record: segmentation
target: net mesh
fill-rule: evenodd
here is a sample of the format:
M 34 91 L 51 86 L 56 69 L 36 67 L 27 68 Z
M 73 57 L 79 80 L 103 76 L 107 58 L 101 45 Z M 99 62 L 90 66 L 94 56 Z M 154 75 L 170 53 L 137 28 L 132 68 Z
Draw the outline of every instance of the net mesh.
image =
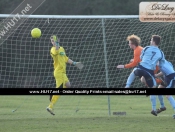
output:
M 108 70 L 109 86 L 110 88 L 117 87 L 124 87 L 127 79 L 132 69 L 125 69 L 119 70 L 115 68 L 119 64 L 127 64 L 133 57 L 133 52 L 129 47 L 126 40 L 126 36 L 133 34 L 138 35 L 142 40 L 141 46 L 145 46 L 149 45 L 151 35 L 156 34 L 160 35 L 163 40 L 160 47 L 164 52 L 167 59 L 173 63 L 175 63 L 174 55 L 175 53 L 175 37 L 175 23 L 146 23 L 140 22 L 138 18 L 123 19 L 113 18 L 104 18 L 104 27 L 102 24 L 102 18 L 85 19 L 75 18 L 72 19 L 68 18 L 28 18 L 21 26 L 16 29 L 6 41 L 5 40 L 1 46 L 0 53 L 0 60 L 1 66 L 0 75 L 0 87 L 7 88 L 25 88 L 23 87 L 32 88 L 36 87 L 39 88 L 55 88 L 55 81 L 53 75 L 53 61 L 50 55 L 50 47 L 51 49 L 50 35 L 55 34 L 61 39 L 60 45 L 64 47 L 68 57 L 73 60 L 83 62 L 85 66 L 83 70 L 79 70 L 75 67 L 71 65 L 67 64 L 67 75 L 71 83 L 71 87 L 87 88 L 106 87 L 106 70 Z M 40 28 L 42 32 L 42 36 L 38 39 L 32 38 L 30 33 L 32 29 L 37 27 Z M 109 69 L 105 69 L 104 48 L 104 44 L 106 44 L 107 65 Z M 139 81 L 135 81 L 132 85 L 132 87 L 144 87 Z M 0 18 L 1 21 L 6 18 Z M 105 34 L 103 34 L 103 30 L 105 30 Z M 105 38 L 106 43 L 103 42 Z

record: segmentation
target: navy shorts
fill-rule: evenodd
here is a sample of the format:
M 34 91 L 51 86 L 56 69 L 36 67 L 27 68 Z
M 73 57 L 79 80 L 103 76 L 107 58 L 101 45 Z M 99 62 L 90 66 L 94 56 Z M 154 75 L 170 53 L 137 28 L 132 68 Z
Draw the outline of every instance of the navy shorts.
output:
M 166 86 L 164 87 L 169 88 L 173 88 L 175 84 L 175 73 L 173 73 L 167 76 L 165 76 L 165 82 Z
M 146 83 L 148 86 L 148 87 L 153 88 L 151 87 L 156 86 L 156 82 L 154 74 L 154 71 L 152 70 L 147 69 L 140 65 L 138 65 L 136 70 L 134 72 L 135 75 L 140 77 L 141 79 L 142 75 L 145 79 Z

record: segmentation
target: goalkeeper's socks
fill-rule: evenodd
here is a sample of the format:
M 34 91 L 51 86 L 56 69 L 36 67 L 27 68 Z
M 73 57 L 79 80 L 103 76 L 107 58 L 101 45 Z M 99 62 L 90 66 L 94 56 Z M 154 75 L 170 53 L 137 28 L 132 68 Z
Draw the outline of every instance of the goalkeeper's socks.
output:
M 175 110 L 175 101 L 173 97 L 174 96 L 168 96 L 167 98 L 169 101 L 174 110 Z
M 52 99 L 49 105 L 49 108 L 53 109 L 53 106 L 57 101 L 60 96 L 58 95 L 53 95 Z
M 50 103 L 48 107 L 52 109 L 53 109 L 53 103 Z
M 150 98 L 152 106 L 152 110 L 156 111 L 156 95 L 150 95 Z
M 160 101 L 161 108 L 164 108 L 165 107 L 164 102 L 163 95 L 158 95 L 159 103 Z

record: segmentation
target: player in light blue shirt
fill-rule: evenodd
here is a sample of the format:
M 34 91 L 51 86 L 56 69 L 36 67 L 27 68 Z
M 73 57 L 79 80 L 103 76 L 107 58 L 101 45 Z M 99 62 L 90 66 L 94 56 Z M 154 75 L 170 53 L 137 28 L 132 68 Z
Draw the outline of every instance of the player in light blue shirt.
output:
M 131 73 L 127 80 L 126 87 L 124 88 L 129 88 L 131 84 L 134 80 L 137 75 L 140 78 L 144 77 L 145 81 L 149 88 L 156 88 L 156 82 L 154 74 L 154 70 L 156 69 L 156 65 L 158 61 L 162 63 L 165 61 L 165 57 L 163 52 L 158 48 L 159 43 L 160 45 L 161 37 L 158 35 L 152 35 L 151 41 L 150 42 L 150 46 L 145 47 L 142 51 L 140 56 L 141 60 L 140 64 L 136 67 L 138 68 L 134 68 L 133 72 Z M 151 114 L 157 116 L 156 109 L 156 95 L 150 95 L 151 105 L 152 103 L 152 109 Z M 161 98 L 160 103 L 164 104 L 163 100 L 163 96 L 161 95 L 160 94 Z
M 156 74 L 155 77 L 159 77 L 164 76 L 164 80 L 165 84 L 164 82 L 165 85 L 159 85 L 158 88 L 166 88 L 164 87 L 169 88 L 174 88 L 175 82 L 175 71 L 173 67 L 172 63 L 166 60 L 163 62 L 161 62 L 159 63 L 160 73 Z M 169 101 L 171 105 L 174 110 L 175 113 L 175 100 L 173 97 L 174 96 L 168 95 L 167 98 Z M 160 112 L 159 111 L 158 109 L 157 113 L 160 113 L 162 111 L 161 110 L 160 108 Z M 173 116 L 174 120 L 175 118 L 175 114 Z
M 145 68 L 150 70 L 154 70 L 156 69 L 156 65 L 158 61 L 164 59 L 164 55 L 162 51 L 156 46 L 152 45 L 153 46 L 147 46 L 142 50 L 141 55 L 140 57 L 142 61 L 140 63 L 141 66 Z
M 159 65 L 160 71 L 162 72 L 159 73 L 159 77 L 160 76 L 164 75 L 165 76 L 165 80 L 167 84 L 166 88 L 173 88 L 174 87 L 173 82 L 175 79 L 175 71 L 173 67 L 172 63 L 166 60 L 164 62 L 160 62 Z

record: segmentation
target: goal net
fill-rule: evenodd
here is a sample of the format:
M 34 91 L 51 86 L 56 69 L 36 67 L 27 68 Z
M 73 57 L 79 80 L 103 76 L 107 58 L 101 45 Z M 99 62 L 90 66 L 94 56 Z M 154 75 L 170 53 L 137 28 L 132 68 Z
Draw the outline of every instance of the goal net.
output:
M 7 40 L 2 43 L 0 51 L 0 61 L 1 65 L 0 82 L 0 87 L 7 88 L 21 88 L 25 87 L 32 88 L 36 87 L 40 88 L 49 87 L 55 88 L 55 81 L 53 77 L 53 62 L 50 53 L 51 44 L 50 39 L 50 35 L 56 34 L 61 40 L 60 44 L 64 47 L 68 57 L 75 61 L 79 61 L 83 62 L 85 66 L 83 70 L 79 70 L 75 67 L 71 65 L 67 64 L 67 74 L 72 86 L 72 87 L 87 88 L 91 88 L 110 87 L 108 88 L 124 87 L 128 76 L 132 69 L 125 69 L 119 70 L 115 68 L 119 64 L 125 64 L 129 62 L 129 60 L 133 58 L 133 52 L 129 47 L 126 38 L 129 35 L 134 34 L 139 36 L 142 40 L 141 46 L 145 46 L 149 45 L 151 35 L 156 34 L 160 35 L 162 37 L 163 41 L 159 47 L 164 51 L 166 58 L 174 63 L 174 52 L 175 45 L 174 40 L 175 32 L 174 23 L 144 23 L 139 21 L 138 16 L 65 16 L 31 16 L 23 23 L 9 36 Z M 35 27 L 41 28 L 42 36 L 38 39 L 32 38 L 30 32 Z M 144 86 L 138 81 L 135 81 L 132 86 L 135 87 L 140 87 Z M 2 22 L 5 18 L 1 18 Z
M 150 44 L 150 39 L 151 35 L 156 34 L 160 35 L 163 40 L 160 47 L 164 52 L 167 59 L 171 61 L 174 65 L 175 61 L 174 57 L 175 51 L 175 23 L 144 23 L 139 21 L 138 16 L 53 16 L 31 15 L 18 28 L 11 33 L 7 40 L 1 42 L 0 55 L 1 70 L 0 71 L 0 88 L 55 88 L 55 81 L 53 75 L 53 61 L 50 55 L 51 44 L 50 39 L 51 35 L 56 34 L 60 39 L 60 45 L 64 47 L 68 57 L 75 61 L 79 61 L 85 64 L 84 69 L 80 70 L 71 65 L 67 64 L 67 75 L 73 88 L 119 88 L 124 87 L 127 79 L 132 69 L 124 69 L 120 70 L 115 67 L 119 64 L 127 64 L 133 57 L 133 51 L 130 49 L 126 40 L 127 36 L 134 34 L 139 36 L 142 40 L 141 46 L 146 46 Z M 69 96 L 70 97 L 65 96 L 59 99 L 55 109 L 58 109 L 59 116 L 72 116 L 71 114 L 80 108 L 81 110 L 80 115 L 97 116 L 108 115 L 109 97 L 107 102 L 107 96 L 94 96 L 90 98 L 86 96 L 81 97 Z M 21 118 L 35 118 L 34 115 L 38 117 L 47 117 L 44 110 L 48 103 L 49 105 L 49 97 L 33 96 L 14 96 L 16 97 L 8 96 L 1 96 L 0 98 L 2 103 L 0 105 L 2 109 L 0 111 L 2 115 L 7 115 L 9 110 L 12 110 L 20 108 L 21 115 L 22 112 L 23 117 L 19 116 Z M 117 99 L 116 95 L 111 97 L 112 104 L 111 111 L 119 110 L 126 110 L 125 106 L 120 106 L 120 109 L 114 104 L 121 104 L 122 99 Z M 42 32 L 42 36 L 37 39 L 32 38 L 30 33 L 32 29 L 37 27 L 40 28 Z M 131 87 L 145 87 L 137 78 Z M 1 16 L 1 22 L 6 18 Z M 11 120 L 11 115 L 7 117 Z M 32 112 L 36 114 L 31 114 Z

